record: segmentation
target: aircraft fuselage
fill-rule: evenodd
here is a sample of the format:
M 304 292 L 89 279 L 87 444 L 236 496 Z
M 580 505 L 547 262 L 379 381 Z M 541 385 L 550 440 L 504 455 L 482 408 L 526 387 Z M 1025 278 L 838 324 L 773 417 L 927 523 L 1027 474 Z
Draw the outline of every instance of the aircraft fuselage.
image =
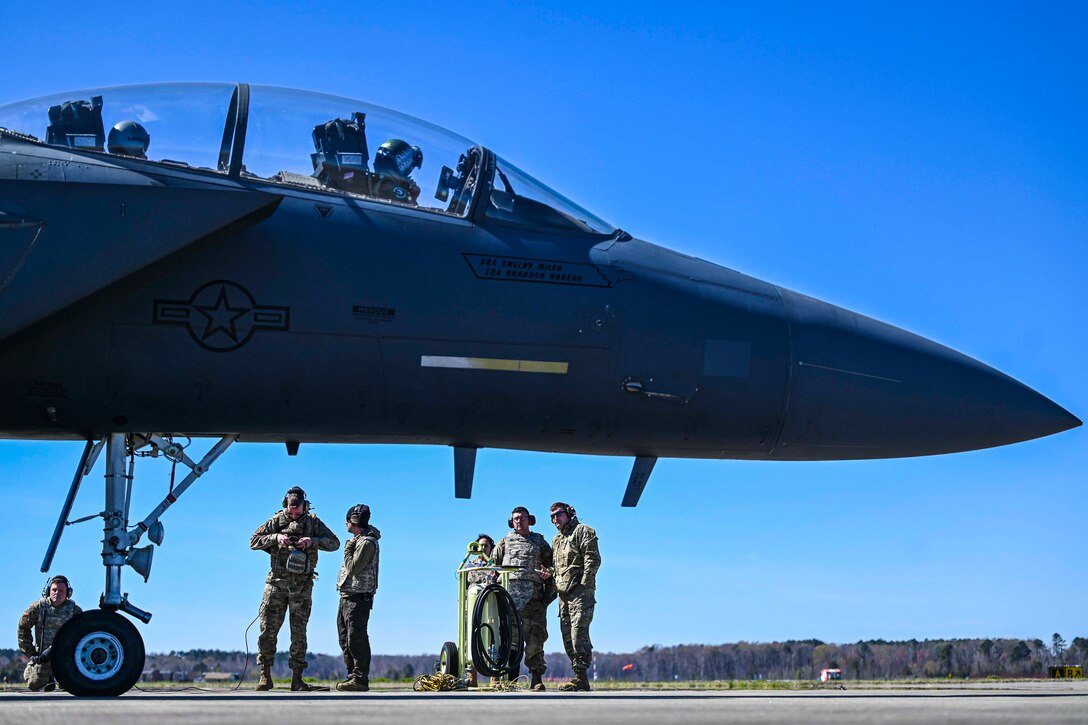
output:
M 240 434 L 240 440 L 439 444 L 637 456 L 808 460 L 897 457 L 982 448 L 1037 437 L 1080 424 L 1076 418 L 1020 383 L 959 353 L 891 326 L 630 236 L 530 229 L 479 213 L 456 216 L 322 188 L 308 178 L 296 184 L 247 174 L 234 162 L 230 173 L 54 146 L 5 133 L 0 140 L 0 236 L 7 241 L 0 290 L 0 437 L 39 439 L 95 439 L 116 431 L 172 431 L 193 435 Z M 494 180 L 490 210 L 511 202 Z

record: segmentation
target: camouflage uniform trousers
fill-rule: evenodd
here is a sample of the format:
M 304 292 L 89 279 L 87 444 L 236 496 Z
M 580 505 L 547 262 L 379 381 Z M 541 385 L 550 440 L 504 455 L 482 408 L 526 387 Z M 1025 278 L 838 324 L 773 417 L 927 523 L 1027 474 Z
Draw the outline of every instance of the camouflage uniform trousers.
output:
M 289 609 L 291 638 L 289 664 L 292 669 L 305 669 L 307 665 L 307 624 L 311 613 L 313 580 L 310 574 L 289 574 L 279 578 L 269 573 L 260 610 L 260 629 L 257 660 L 259 666 L 274 665 L 279 630 Z
M 530 673 L 542 675 L 547 670 L 544 653 L 544 644 L 548 638 L 546 605 L 542 599 L 532 598 L 519 612 L 522 624 L 525 645 L 524 654 L 524 664 Z
M 371 662 L 371 649 L 368 631 L 368 623 L 373 604 L 373 594 L 341 594 L 337 623 L 339 644 L 342 650 L 348 677 L 358 679 L 368 679 Z
M 24 671 L 24 678 L 29 689 L 36 691 L 41 689 L 54 679 L 52 674 L 51 665 L 46 662 L 36 664 L 28 663 Z
M 570 659 L 572 667 L 576 674 L 580 672 L 584 675 L 588 670 L 592 661 L 592 646 L 589 630 L 595 607 L 595 590 L 578 584 L 568 594 L 560 594 L 560 602 L 559 619 L 566 653 Z

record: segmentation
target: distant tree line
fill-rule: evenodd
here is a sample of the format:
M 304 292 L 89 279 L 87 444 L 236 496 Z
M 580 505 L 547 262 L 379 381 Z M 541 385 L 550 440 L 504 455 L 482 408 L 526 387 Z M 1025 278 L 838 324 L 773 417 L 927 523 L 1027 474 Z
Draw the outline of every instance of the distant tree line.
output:
M 1045 677 L 1048 667 L 1061 664 L 1088 664 L 1088 639 L 1076 636 L 1067 647 L 1064 639 L 1055 633 L 1049 646 L 1041 640 L 995 639 L 918 640 L 898 641 L 872 640 L 848 644 L 829 644 L 816 639 L 768 643 L 740 643 L 716 645 L 647 646 L 631 654 L 595 653 L 597 679 L 642 681 L 771 679 L 776 680 L 816 680 L 823 668 L 840 668 L 844 679 L 879 679 L 997 677 Z M 566 676 L 570 673 L 569 664 L 563 655 L 548 655 L 549 676 Z
M 245 653 L 236 651 L 228 652 L 213 650 L 191 650 L 187 651 L 173 651 L 166 654 L 148 654 L 144 671 L 157 670 L 163 673 L 172 672 L 190 672 L 194 680 L 209 672 L 245 673 L 245 680 L 255 680 L 258 676 L 254 653 L 249 654 L 248 665 Z M 371 664 L 371 677 L 401 680 L 432 672 L 438 655 L 374 655 Z M 342 656 L 308 653 L 307 658 L 308 665 L 304 676 L 322 679 L 342 679 L 347 675 Z M 273 678 L 290 678 L 289 652 L 278 652 L 272 670 Z
M 1056 632 L 1047 643 L 1040 639 L 975 639 L 890 641 L 872 640 L 848 644 L 832 644 L 813 639 L 768 643 L 738 643 L 715 645 L 646 646 L 634 653 L 595 653 L 596 678 L 605 680 L 654 681 L 697 680 L 813 680 L 826 668 L 840 668 L 844 679 L 974 678 L 981 677 L 1045 677 L 1048 667 L 1058 665 L 1088 665 L 1088 638 L 1076 637 L 1069 643 Z M 246 673 L 245 680 L 256 680 L 254 656 L 237 651 L 195 649 L 148 655 L 144 671 L 159 673 L 155 680 L 192 681 L 209 672 Z M 371 677 L 401 680 L 432 672 L 438 654 L 414 655 L 373 655 Z M 323 679 L 341 678 L 346 674 L 340 656 L 309 654 L 306 675 Z M 21 683 L 25 659 L 16 649 L 0 649 L 0 674 L 11 683 Z M 566 678 L 573 674 L 564 653 L 547 654 L 548 678 Z M 287 652 L 278 653 L 272 674 L 278 678 L 290 677 Z
M 257 680 L 255 653 L 249 653 L 248 662 L 245 652 L 199 649 L 184 651 L 172 651 L 166 654 L 147 654 L 144 669 L 148 680 L 155 681 L 193 682 L 212 672 L 245 674 L 245 680 Z M 433 672 L 437 655 L 373 655 L 371 677 L 399 680 Z M 304 675 L 323 679 L 342 679 L 346 674 L 342 657 L 312 653 L 307 655 L 308 665 Z M 5 675 L 10 683 L 22 683 L 27 659 L 16 649 L 0 649 L 0 681 Z M 273 669 L 273 678 L 289 678 L 291 674 L 287 652 L 278 652 Z

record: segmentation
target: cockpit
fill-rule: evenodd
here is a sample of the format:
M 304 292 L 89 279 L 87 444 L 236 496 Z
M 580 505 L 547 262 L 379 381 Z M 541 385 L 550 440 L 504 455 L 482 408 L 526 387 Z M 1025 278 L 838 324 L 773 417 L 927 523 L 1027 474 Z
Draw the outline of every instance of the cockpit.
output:
M 610 235 L 617 229 L 538 181 L 484 147 L 425 121 L 365 102 L 323 94 L 266 86 L 218 83 L 174 83 L 125 86 L 54 95 L 0 106 L 0 128 L 32 137 L 47 145 L 145 163 L 336 195 L 459 218 L 493 222 L 555 233 Z

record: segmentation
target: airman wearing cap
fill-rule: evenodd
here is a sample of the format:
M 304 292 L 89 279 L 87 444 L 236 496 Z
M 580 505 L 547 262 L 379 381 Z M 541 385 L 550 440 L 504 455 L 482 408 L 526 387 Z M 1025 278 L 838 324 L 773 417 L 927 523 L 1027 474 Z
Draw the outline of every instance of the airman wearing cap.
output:
M 371 651 L 368 630 L 368 622 L 378 584 L 380 549 L 378 541 L 381 535 L 378 529 L 370 525 L 370 508 L 364 504 L 358 504 L 348 509 L 346 517 L 347 532 L 353 536 L 345 545 L 344 560 L 337 579 L 340 601 L 337 620 L 339 640 L 348 674 L 347 679 L 337 684 L 337 689 L 344 691 L 368 691 Z

